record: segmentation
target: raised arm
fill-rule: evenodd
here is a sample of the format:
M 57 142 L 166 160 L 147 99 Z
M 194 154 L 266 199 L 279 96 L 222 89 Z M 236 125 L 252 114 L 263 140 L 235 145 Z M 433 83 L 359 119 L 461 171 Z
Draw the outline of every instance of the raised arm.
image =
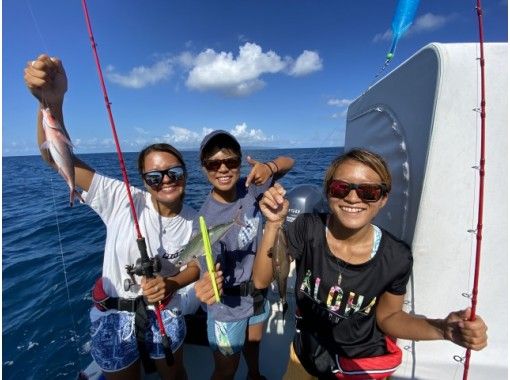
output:
M 247 161 L 252 167 L 246 181 L 246 188 L 252 183 L 256 185 L 260 185 L 264 183 L 272 176 L 276 179 L 283 177 L 294 165 L 294 161 L 292 158 L 284 156 L 280 156 L 271 161 L 263 162 L 255 160 L 248 155 Z
M 279 184 L 275 184 L 275 186 L 270 188 L 264 193 L 263 198 L 259 201 L 260 208 L 266 219 L 263 236 L 258 248 L 254 264 L 252 277 L 255 288 L 262 289 L 269 286 L 273 277 L 272 260 L 269 255 L 269 251 L 274 244 L 278 229 L 284 222 L 288 211 L 289 203 L 284 197 L 285 193 L 285 189 Z
M 278 179 L 284 176 L 287 172 L 291 170 L 294 165 L 294 161 L 295 160 L 290 157 L 282 156 L 280 156 L 268 162 L 268 163 L 273 169 L 275 179 Z
M 37 121 L 37 142 L 40 147 L 45 141 L 45 134 L 42 121 L 43 120 L 42 109 L 48 108 L 53 116 L 61 125 L 67 137 L 70 138 L 64 125 L 63 110 L 63 102 L 65 93 L 67 90 L 67 79 L 65 71 L 61 62 L 59 59 L 45 55 L 41 55 L 34 61 L 27 62 L 24 72 L 24 79 L 28 89 L 39 102 Z M 75 183 L 81 188 L 85 190 L 89 189 L 94 174 L 94 170 L 75 156 L 73 156 L 73 161 L 75 172 Z M 55 165 L 48 151 L 40 148 L 42 159 L 55 168 Z
M 483 320 L 478 315 L 474 321 L 468 321 L 469 313 L 469 309 L 450 313 L 445 319 L 431 319 L 424 317 L 408 314 L 402 310 L 404 299 L 404 295 L 396 295 L 386 292 L 380 298 L 376 311 L 377 321 L 378 325 L 384 333 L 395 338 L 415 340 L 449 340 L 458 345 L 475 350 L 482 350 L 487 344 L 487 328 Z

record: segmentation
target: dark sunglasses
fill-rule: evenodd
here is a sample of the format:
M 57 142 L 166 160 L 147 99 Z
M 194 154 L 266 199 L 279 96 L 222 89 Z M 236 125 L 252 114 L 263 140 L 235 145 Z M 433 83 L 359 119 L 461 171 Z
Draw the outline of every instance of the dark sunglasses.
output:
M 233 169 L 238 168 L 241 164 L 241 158 L 239 157 L 234 157 L 232 158 L 223 159 L 215 160 L 204 160 L 202 161 L 202 165 L 209 171 L 218 171 L 223 164 L 229 169 Z
M 330 182 L 328 188 L 329 195 L 333 197 L 343 199 L 349 194 L 351 190 L 355 190 L 357 195 L 362 201 L 369 202 L 373 202 L 378 201 L 381 197 L 387 193 L 387 188 L 385 184 L 355 184 L 333 179 Z
M 169 176 L 170 183 L 174 183 L 180 181 L 184 179 L 186 173 L 184 167 L 180 166 L 170 168 L 163 170 L 154 170 L 143 173 L 142 176 L 147 185 L 151 186 L 157 186 L 161 184 L 165 175 Z

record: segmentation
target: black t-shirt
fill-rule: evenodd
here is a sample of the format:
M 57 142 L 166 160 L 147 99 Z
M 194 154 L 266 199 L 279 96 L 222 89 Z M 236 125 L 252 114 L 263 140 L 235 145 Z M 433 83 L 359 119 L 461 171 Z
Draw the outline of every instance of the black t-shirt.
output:
M 376 323 L 375 309 L 379 296 L 386 292 L 398 295 L 405 294 L 407 284 L 412 268 L 412 256 L 409 247 L 382 229 L 382 235 L 376 255 L 364 264 L 351 265 L 333 256 L 328 246 L 325 231 L 326 215 L 302 214 L 288 227 L 289 254 L 296 260 L 296 283 L 295 292 L 298 311 L 297 332 L 303 336 L 309 336 L 332 355 L 337 354 L 344 357 L 355 358 L 375 356 L 385 354 L 386 350 L 385 336 Z M 338 282 L 339 273 L 343 274 L 339 287 Z

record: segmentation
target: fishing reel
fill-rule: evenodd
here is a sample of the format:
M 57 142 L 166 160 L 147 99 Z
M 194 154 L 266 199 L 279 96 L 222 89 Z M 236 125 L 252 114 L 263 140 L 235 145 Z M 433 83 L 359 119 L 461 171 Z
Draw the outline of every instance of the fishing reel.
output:
M 153 277 L 154 273 L 158 273 L 161 269 L 161 263 L 158 257 L 154 257 L 147 260 L 137 259 L 134 265 L 126 265 L 125 269 L 130 278 L 124 280 L 124 290 L 129 291 L 136 283 L 134 275 L 150 277 Z

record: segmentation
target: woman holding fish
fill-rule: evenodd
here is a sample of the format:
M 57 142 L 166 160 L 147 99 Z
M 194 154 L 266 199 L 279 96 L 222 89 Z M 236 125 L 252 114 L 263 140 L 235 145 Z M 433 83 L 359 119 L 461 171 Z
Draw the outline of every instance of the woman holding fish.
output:
M 157 257 L 161 265 L 160 273 L 152 278 L 139 277 L 136 271 L 126 271 L 126 267 L 133 268 L 140 255 L 124 182 L 99 174 L 72 154 L 67 132 L 64 127 L 63 112 L 64 95 L 67 89 L 67 78 L 60 60 L 42 54 L 34 61 L 28 63 L 25 69 L 25 81 L 28 88 L 40 103 L 37 131 L 42 157 L 68 180 L 72 199 L 76 186 L 84 190 L 83 199 L 101 218 L 106 226 L 106 239 L 102 274 L 93 291 L 95 305 L 91 310 L 91 353 L 107 379 L 138 379 L 140 375 L 140 361 L 150 366 L 152 358 L 161 377 L 169 379 L 187 379 L 186 372 L 183 366 L 183 343 L 186 332 L 185 322 L 181 312 L 181 298 L 178 290 L 198 279 L 199 269 L 196 262 L 190 262 L 185 270 L 180 271 L 177 262 L 178 255 L 191 237 L 193 220 L 197 213 L 183 202 L 186 179 L 186 167 L 180 152 L 169 144 L 154 144 L 139 152 L 138 167 L 145 185 L 145 190 L 131 188 L 135 207 L 151 259 Z M 160 302 L 167 303 L 161 314 L 174 358 L 174 365 L 167 364 L 153 306 Z M 137 326 L 146 325 L 145 329 L 135 327 L 135 318 Z
M 469 309 L 453 312 L 443 319 L 430 319 L 408 314 L 402 310 L 407 283 L 411 273 L 413 260 L 409 247 L 371 222 L 386 204 L 391 187 L 391 176 L 385 161 L 379 156 L 363 149 L 354 149 L 335 159 L 326 171 L 324 187 L 330 210 L 328 214 L 301 214 L 287 227 L 288 251 L 296 263 L 296 332 L 291 349 L 289 365 L 284 379 L 311 379 L 315 378 L 366 379 L 387 378 L 400 363 L 402 354 L 395 342 L 396 338 L 415 340 L 450 340 L 456 344 L 476 350 L 484 348 L 487 343 L 486 326 L 481 318 L 468 322 Z M 286 218 L 289 206 L 284 187 L 277 184 L 266 191 L 259 206 L 266 219 L 264 234 L 257 253 L 253 270 L 253 280 L 256 288 L 268 287 L 273 277 L 272 263 L 269 253 Z
M 236 222 L 212 247 L 217 266 L 217 281 L 222 293 L 221 303 L 216 301 L 204 260 L 200 262 L 205 273 L 195 286 L 196 295 L 203 302 L 208 304 L 207 332 L 210 346 L 213 351 L 215 367 L 212 379 L 233 379 L 239 363 L 241 350 L 243 352 L 248 368 L 248 379 L 265 379 L 259 373 L 259 348 L 264 322 L 268 318 L 270 308 L 263 292 L 253 288 L 251 277 L 253 263 L 262 229 L 262 217 L 257 201 L 268 188 L 274 179 L 280 177 L 292 168 L 294 160 L 288 157 L 280 157 L 265 163 L 246 158 L 252 168 L 247 178 L 241 178 L 241 149 L 239 143 L 230 133 L 217 129 L 203 139 L 200 149 L 200 159 L 204 173 L 211 184 L 212 189 L 199 212 L 210 226 Z

